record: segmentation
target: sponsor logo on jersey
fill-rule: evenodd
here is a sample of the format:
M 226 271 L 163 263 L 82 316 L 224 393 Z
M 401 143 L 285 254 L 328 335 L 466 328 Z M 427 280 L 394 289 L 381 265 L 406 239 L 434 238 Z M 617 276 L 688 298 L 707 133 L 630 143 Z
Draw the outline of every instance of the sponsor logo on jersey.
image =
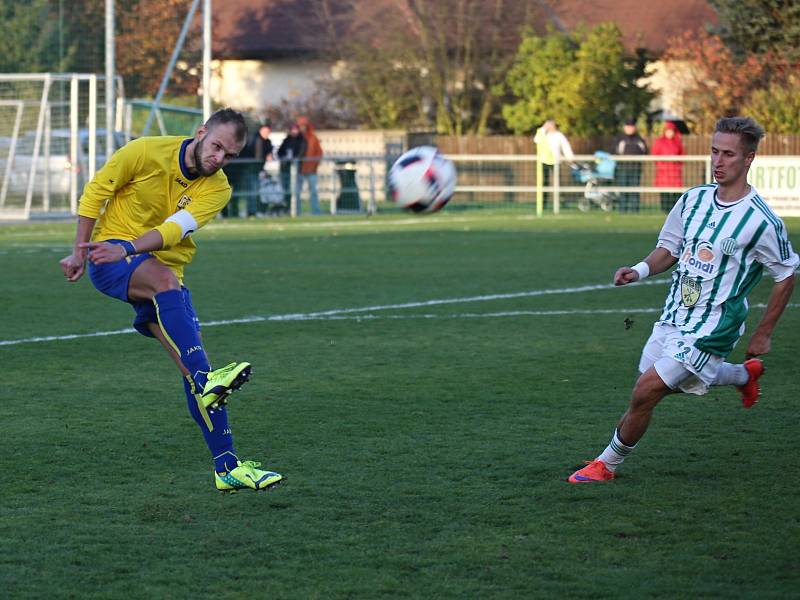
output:
M 714 230 L 716 227 L 716 223 L 713 221 L 710 222 L 706 224 L 707 229 L 708 228 Z
M 189 184 L 181 179 L 180 177 L 176 177 L 175 179 L 175 183 L 176 182 L 184 188 L 188 188 Z
M 684 306 L 689 307 L 694 306 L 698 301 L 700 297 L 702 288 L 700 282 L 687 274 L 683 274 L 680 281 L 681 295 L 682 302 Z
M 192 202 L 192 200 L 189 196 L 185 195 L 183 195 L 177 205 L 178 210 L 182 210 Z
M 735 254 L 739 248 L 737 241 L 731 237 L 723 239 L 720 245 L 722 253 L 726 255 L 730 256 Z
M 691 248 L 687 248 L 683 255 L 682 260 L 685 265 L 691 269 L 697 271 L 710 275 L 714 273 L 716 267 L 713 263 L 715 256 L 712 244 L 706 241 L 702 241 L 698 245 L 693 255 Z
M 696 254 L 699 259 L 704 262 L 710 262 L 714 260 L 714 256 L 713 247 L 711 243 L 707 242 L 701 242 L 698 246 Z

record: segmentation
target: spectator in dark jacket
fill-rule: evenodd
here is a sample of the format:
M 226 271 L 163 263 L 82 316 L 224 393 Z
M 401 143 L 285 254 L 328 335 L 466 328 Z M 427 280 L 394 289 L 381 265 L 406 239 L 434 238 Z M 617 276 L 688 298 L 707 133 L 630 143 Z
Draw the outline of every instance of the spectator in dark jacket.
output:
M 280 162 L 280 174 L 281 182 L 284 192 L 284 202 L 287 208 L 290 208 L 292 189 L 291 174 L 292 164 L 305 154 L 306 144 L 305 140 L 301 134 L 299 127 L 296 123 L 292 123 L 286 136 L 278 149 L 277 155 Z
M 236 161 L 229 166 L 229 181 L 233 189 L 233 197 L 229 210 L 230 216 L 238 216 L 238 198 L 244 198 L 246 202 L 246 213 L 248 217 L 258 216 L 259 208 L 259 175 L 264 167 L 264 162 L 273 157 L 273 146 L 269 136 L 271 132 L 271 124 L 270 120 L 264 120 L 259 127 L 258 131 L 250 138 Z
M 612 154 L 629 156 L 648 155 L 648 148 L 644 139 L 638 134 L 635 119 L 631 118 L 625 121 L 623 128 L 624 133 L 615 138 Z M 642 163 L 638 161 L 618 161 L 615 173 L 615 185 L 629 187 L 639 187 L 641 181 Z M 620 195 L 619 211 L 624 212 L 638 212 L 640 203 L 640 196 L 638 192 L 625 192 Z
M 251 141 L 253 150 L 253 157 L 260 163 L 259 167 L 263 167 L 263 163 L 268 160 L 273 160 L 273 145 L 269 137 L 272 130 L 271 121 L 267 119 L 261 123 L 258 131 Z

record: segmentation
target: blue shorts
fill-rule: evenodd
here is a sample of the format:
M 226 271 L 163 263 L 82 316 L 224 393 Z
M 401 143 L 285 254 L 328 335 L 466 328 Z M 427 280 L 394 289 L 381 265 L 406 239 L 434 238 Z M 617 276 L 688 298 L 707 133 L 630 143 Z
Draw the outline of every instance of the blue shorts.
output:
M 128 298 L 128 290 L 130 279 L 137 267 L 145 261 L 155 257 L 148 252 L 127 257 L 117 262 L 98 265 L 89 262 L 89 276 L 95 288 L 102 293 L 130 304 L 136 313 L 133 326 L 138 332 L 147 337 L 154 337 L 148 327 L 147 323 L 158 323 L 155 305 L 150 301 L 133 301 Z M 187 288 L 182 286 L 182 291 L 185 305 L 197 331 L 200 331 L 200 324 L 191 301 L 191 294 Z M 114 244 L 117 240 L 105 240 Z

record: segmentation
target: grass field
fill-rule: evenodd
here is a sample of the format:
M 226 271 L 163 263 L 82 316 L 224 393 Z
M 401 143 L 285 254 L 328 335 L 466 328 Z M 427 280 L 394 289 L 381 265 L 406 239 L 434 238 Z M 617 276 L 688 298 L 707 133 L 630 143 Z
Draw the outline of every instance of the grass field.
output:
M 615 267 L 639 261 L 653 246 L 662 217 L 586 215 L 535 219 L 520 213 L 446 213 L 427 218 L 391 217 L 217 222 L 197 234 L 199 253 L 187 276 L 212 361 L 251 360 L 254 378 L 231 402 L 230 414 L 239 453 L 287 475 L 288 482 L 270 493 L 224 496 L 214 491 L 208 450 L 186 409 L 179 374 L 158 344 L 135 334 L 96 335 L 130 327 L 131 308 L 97 294 L 87 279 L 67 285 L 56 263 L 71 247 L 72 223 L 0 226 L 0 360 L 6 392 L 0 410 L 4 478 L 0 503 L 0 596 L 11 598 L 480 598 L 789 598 L 800 590 L 800 520 L 797 497 L 799 383 L 793 374 L 800 351 L 800 309 L 789 308 L 776 332 L 760 405 L 744 411 L 734 388 L 720 388 L 703 397 L 671 396 L 658 407 L 652 427 L 613 483 L 575 487 L 564 482 L 575 466 L 603 450 L 626 403 L 641 349 L 666 293 L 665 278 L 614 290 L 609 284 Z M 800 246 L 800 220 L 786 220 L 796 249 Z M 765 302 L 771 282 L 762 281 L 752 300 Z M 762 312 L 754 307 L 747 324 L 752 328 Z M 731 357 L 742 360 L 743 343 Z

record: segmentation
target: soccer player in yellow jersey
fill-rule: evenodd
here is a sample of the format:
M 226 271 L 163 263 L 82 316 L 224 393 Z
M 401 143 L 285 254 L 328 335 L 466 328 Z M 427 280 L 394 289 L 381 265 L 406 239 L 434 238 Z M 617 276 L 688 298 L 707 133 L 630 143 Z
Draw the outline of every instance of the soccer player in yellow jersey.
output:
M 201 340 L 199 321 L 193 308 L 189 291 L 182 283 L 184 267 L 193 259 L 196 247 L 190 235 L 214 218 L 230 199 L 231 189 L 221 168 L 238 155 L 247 140 L 247 129 L 243 116 L 232 109 L 223 109 L 213 114 L 191 139 L 176 137 L 143 137 L 129 143 L 116 152 L 86 187 L 80 201 L 77 235 L 72 253 L 59 262 L 68 281 L 76 282 L 84 273 L 88 257 L 90 280 L 100 292 L 131 304 L 136 314 L 133 325 L 141 334 L 158 339 L 170 354 L 184 376 L 184 388 L 190 412 L 202 431 L 214 461 L 215 485 L 221 492 L 242 489 L 267 490 L 282 480 L 281 474 L 259 469 L 260 463 L 239 460 L 235 452 L 225 404 L 229 394 L 248 380 L 251 369 L 249 362 L 234 363 L 217 370 L 212 370 Z

